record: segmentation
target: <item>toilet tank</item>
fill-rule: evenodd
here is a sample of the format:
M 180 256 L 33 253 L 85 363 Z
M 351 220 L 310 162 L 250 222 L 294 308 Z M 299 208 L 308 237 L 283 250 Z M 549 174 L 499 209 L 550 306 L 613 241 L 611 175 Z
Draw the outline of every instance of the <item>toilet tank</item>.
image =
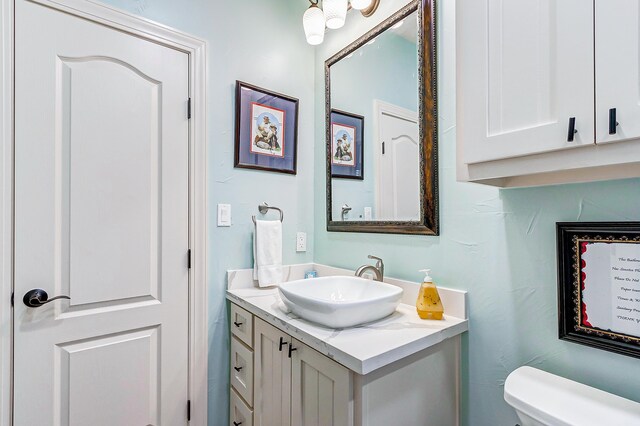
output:
M 515 409 L 521 421 L 521 426 L 569 426 L 640 425 L 640 403 L 629 400 L 534 368 L 525 366 L 517 369 L 508 376 L 505 383 L 504 394 L 505 401 Z

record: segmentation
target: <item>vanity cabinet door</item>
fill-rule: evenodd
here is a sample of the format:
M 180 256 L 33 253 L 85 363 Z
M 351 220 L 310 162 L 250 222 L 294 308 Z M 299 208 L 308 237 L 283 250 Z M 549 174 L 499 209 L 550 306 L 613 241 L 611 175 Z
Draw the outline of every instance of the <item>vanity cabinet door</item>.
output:
M 255 388 L 254 395 L 254 425 L 259 426 L 290 426 L 291 392 L 291 361 L 288 356 L 288 350 L 291 340 L 290 336 L 256 317 L 254 327 L 254 348 L 255 358 L 254 369 L 255 377 L 254 384 Z
M 353 425 L 352 405 L 351 372 L 346 368 L 298 341 L 293 338 L 291 350 L 291 396 L 291 424 L 298 426 L 340 426 Z
M 461 162 L 471 164 L 592 145 L 595 141 L 594 128 L 594 101 L 593 2 L 582 0 L 503 0 L 456 0 L 457 82 L 457 133 Z M 579 133 L 569 135 L 572 117 Z M 624 52 L 613 43 L 612 52 Z M 600 0 L 606 4 L 612 0 Z
M 636 0 L 595 0 L 595 7 L 596 112 L 596 143 L 616 142 L 640 137 L 640 17 L 640 3 Z

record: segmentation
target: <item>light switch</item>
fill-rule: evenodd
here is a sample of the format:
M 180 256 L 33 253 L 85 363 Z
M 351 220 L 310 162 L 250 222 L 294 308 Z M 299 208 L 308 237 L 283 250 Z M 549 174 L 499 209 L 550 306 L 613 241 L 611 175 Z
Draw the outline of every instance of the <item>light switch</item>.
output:
M 372 219 L 372 208 L 370 207 L 364 207 L 364 220 L 367 221 L 371 221 Z
M 218 204 L 218 208 L 217 225 L 219 227 L 231 227 L 231 204 Z
M 304 232 L 298 232 L 296 238 L 296 251 L 299 252 L 306 252 L 306 248 L 307 234 Z

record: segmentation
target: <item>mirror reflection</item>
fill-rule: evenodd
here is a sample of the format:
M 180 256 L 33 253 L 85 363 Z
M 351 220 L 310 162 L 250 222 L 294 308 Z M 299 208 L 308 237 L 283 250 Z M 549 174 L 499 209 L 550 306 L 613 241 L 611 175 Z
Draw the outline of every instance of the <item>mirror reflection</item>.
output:
M 333 221 L 419 221 L 421 193 L 419 120 L 418 115 L 419 92 L 418 87 L 418 24 L 417 10 L 330 67 L 331 109 L 330 153 L 332 202 L 331 211 Z

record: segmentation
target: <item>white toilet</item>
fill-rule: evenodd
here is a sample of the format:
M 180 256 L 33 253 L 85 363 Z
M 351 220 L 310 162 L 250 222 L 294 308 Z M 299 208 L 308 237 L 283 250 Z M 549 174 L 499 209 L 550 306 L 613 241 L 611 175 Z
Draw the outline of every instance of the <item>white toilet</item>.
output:
M 521 426 L 629 426 L 640 425 L 640 403 L 635 402 L 534 368 L 524 366 L 514 371 L 506 378 L 504 393 L 505 400 L 516 410 L 521 422 Z

